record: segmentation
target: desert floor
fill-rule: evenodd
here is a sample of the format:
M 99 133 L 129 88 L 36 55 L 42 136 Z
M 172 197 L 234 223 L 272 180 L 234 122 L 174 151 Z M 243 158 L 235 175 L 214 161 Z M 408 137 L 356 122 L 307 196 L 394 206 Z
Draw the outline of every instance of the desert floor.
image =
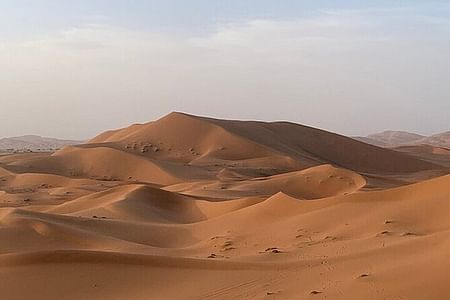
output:
M 0 299 L 345 299 L 450 299 L 450 150 L 420 145 L 393 150 L 376 147 L 325 131 L 286 122 L 270 123 L 219 120 L 173 113 L 157 121 L 103 133 L 85 144 L 68 147 L 54 153 L 9 154 L 0 156 Z

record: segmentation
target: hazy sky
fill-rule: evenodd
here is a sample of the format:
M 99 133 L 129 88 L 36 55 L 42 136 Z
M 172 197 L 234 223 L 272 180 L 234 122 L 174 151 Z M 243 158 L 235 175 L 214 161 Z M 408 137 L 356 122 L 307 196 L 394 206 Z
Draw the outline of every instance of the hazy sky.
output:
M 173 110 L 222 118 L 293 121 L 349 135 L 360 135 L 387 129 L 401 129 L 427 134 L 450 130 L 450 1 L 394 1 L 202 0 L 121 1 L 117 0 L 0 0 L 0 137 L 27 134 L 84 139 L 104 130 L 156 119 Z

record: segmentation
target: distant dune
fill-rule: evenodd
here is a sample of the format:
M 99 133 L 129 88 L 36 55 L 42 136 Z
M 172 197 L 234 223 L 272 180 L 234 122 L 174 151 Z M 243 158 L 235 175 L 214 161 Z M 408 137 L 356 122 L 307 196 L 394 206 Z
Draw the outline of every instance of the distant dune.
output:
M 445 132 L 429 136 L 424 136 L 413 133 L 402 131 L 385 131 L 383 132 L 369 135 L 365 137 L 354 137 L 354 139 L 367 143 L 382 147 L 395 147 L 409 145 L 419 145 L 421 144 L 435 146 L 439 147 L 450 148 L 450 131 Z
M 70 145 L 74 145 L 82 143 L 81 141 L 69 140 L 64 140 L 52 138 L 43 137 L 34 135 L 26 135 L 24 136 L 5 138 L 0 139 L 0 151 L 25 151 L 29 150 L 34 151 L 46 151 L 59 149 L 65 146 Z
M 102 133 L 86 143 L 68 146 L 55 152 L 17 153 L 0 156 L 0 284 L 2 299 L 308 299 L 449 299 L 450 295 L 448 281 L 450 237 L 450 151 L 445 148 L 423 144 L 389 149 L 367 144 L 341 135 L 293 123 L 222 120 L 179 113 L 172 113 L 158 120 Z M 382 140 L 387 143 L 411 141 L 416 135 L 392 133 Z
M 450 131 L 447 131 L 442 133 L 433 135 L 425 138 L 422 140 L 417 141 L 416 144 L 427 144 L 435 146 L 442 147 L 449 149 L 450 149 Z

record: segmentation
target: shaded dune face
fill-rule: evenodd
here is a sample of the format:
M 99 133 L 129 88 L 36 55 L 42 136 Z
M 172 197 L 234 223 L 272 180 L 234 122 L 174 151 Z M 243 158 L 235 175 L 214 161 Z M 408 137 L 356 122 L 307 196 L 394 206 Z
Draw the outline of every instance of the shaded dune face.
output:
M 450 158 L 443 149 L 423 146 L 396 150 L 383 149 L 328 132 L 296 124 L 281 122 L 272 123 L 220 120 L 173 113 L 157 121 L 103 133 L 85 144 L 67 147 L 55 153 L 9 155 L 0 157 L 0 288 L 4 299 L 31 299 L 39 289 L 39 299 L 232 299 L 256 298 L 303 299 L 446 299 L 450 297 L 447 275 L 450 264 L 448 253 L 450 245 L 450 178 L 448 166 Z

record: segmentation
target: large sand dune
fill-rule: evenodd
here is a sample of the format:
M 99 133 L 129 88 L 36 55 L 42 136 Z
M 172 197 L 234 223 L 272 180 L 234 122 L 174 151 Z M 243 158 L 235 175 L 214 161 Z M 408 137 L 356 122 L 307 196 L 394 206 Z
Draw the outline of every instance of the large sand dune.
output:
M 9 155 L 0 157 L 0 299 L 360 299 L 450 299 L 448 280 L 450 239 L 450 194 L 449 155 L 443 150 L 432 148 L 383 149 L 318 129 L 285 122 L 270 123 L 219 120 L 173 113 L 157 121 L 103 133 L 85 144 L 67 147 L 55 153 Z

